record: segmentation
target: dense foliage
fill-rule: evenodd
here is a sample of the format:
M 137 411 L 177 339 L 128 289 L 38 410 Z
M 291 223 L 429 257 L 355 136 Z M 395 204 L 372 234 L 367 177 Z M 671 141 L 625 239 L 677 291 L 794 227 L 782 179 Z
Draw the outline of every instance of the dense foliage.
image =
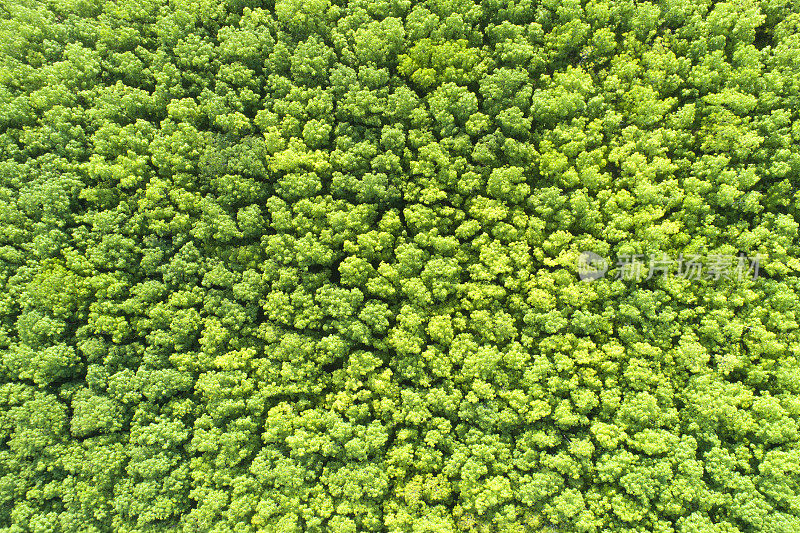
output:
M 520 532 L 797 533 L 800 529 L 800 382 L 798 209 L 800 200 L 800 7 L 796 1 L 459 0 L 4 0 L 0 20 L 0 532 Z M 585 249 L 610 258 L 626 254 L 760 254 L 760 277 L 687 280 L 676 275 L 581 282 L 575 261 Z

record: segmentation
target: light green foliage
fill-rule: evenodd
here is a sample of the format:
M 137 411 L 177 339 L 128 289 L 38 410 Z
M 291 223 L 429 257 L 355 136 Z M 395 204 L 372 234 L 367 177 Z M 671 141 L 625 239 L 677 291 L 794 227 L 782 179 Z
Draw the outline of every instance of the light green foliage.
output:
M 100 533 L 357 532 L 795 533 L 800 530 L 800 240 L 800 11 L 796 2 L 549 0 L 275 0 L 11 0 L 0 12 L 0 531 Z M 671 276 L 628 282 L 607 277 L 586 284 L 578 279 L 575 260 L 585 249 L 610 258 L 625 254 L 762 256 L 760 278 L 687 280 Z

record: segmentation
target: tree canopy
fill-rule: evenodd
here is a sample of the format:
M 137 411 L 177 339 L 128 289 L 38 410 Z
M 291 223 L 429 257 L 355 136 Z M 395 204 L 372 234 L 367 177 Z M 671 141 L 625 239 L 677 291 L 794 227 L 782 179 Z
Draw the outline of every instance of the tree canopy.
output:
M 800 527 L 800 6 L 783 0 L 541 0 L 9 0 L 0 12 L 0 533 L 463 532 L 797 533 Z M 617 258 L 707 258 L 696 280 L 671 272 L 627 279 Z M 608 274 L 589 283 L 579 277 L 578 260 L 586 250 L 611 260 Z M 724 270 L 719 257 L 748 259 Z

